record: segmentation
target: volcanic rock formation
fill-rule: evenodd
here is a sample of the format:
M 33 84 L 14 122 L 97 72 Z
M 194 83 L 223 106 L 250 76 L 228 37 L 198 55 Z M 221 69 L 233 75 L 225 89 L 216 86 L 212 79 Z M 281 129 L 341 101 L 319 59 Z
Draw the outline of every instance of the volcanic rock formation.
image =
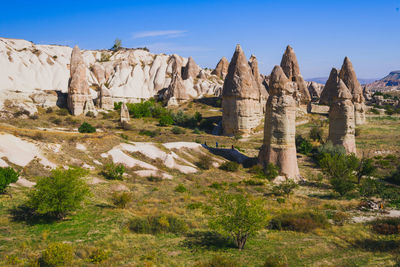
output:
M 334 146 L 335 145 L 340 145 L 344 147 L 347 153 L 356 153 L 355 138 L 355 117 L 354 106 L 352 100 L 353 97 L 349 90 L 343 81 L 337 76 L 334 86 L 332 78 L 332 87 L 330 87 L 330 93 L 332 96 L 332 100 L 330 105 L 329 116 L 329 135 L 328 140 L 332 142 Z M 337 72 L 332 69 L 331 74 Z
M 253 55 L 252 54 L 249 60 L 249 65 L 250 65 L 254 80 L 258 86 L 258 88 L 260 96 L 260 105 L 261 111 L 260 113 L 263 117 L 265 113 L 266 105 L 267 100 L 269 95 L 263 83 L 264 78 L 260 75 L 257 58 Z
M 322 90 L 323 85 L 317 83 L 313 81 L 311 81 L 308 86 L 308 90 L 310 95 L 312 99 L 312 100 L 316 100 L 320 98 L 321 92 L 321 88 Z
M 104 85 L 102 85 L 99 92 L 99 98 L 98 96 L 99 102 L 99 104 L 98 102 L 100 108 L 106 110 L 110 110 L 114 108 L 112 97 L 110 90 Z
M 253 129 L 259 125 L 261 119 L 260 94 L 258 87 L 244 53 L 239 44 L 237 45 L 228 69 L 228 73 L 225 79 L 222 95 L 222 107 L 223 111 L 222 120 L 223 134 L 226 135 L 247 134 Z
M 296 128 L 295 124 L 296 114 L 296 102 L 293 96 L 297 89 L 297 84 L 288 79 L 280 66 L 275 66 L 271 74 L 269 84 L 269 95 L 265 117 L 264 134 L 264 142 L 259 154 L 259 163 L 265 167 L 271 163 L 280 167 L 281 174 L 289 178 L 297 180 L 300 176 L 297 161 L 295 139 L 295 132 Z
M 198 65 L 197 65 L 192 57 L 189 57 L 186 65 L 184 69 L 184 71 L 182 75 L 182 79 L 185 80 L 189 79 L 191 77 L 192 79 L 196 78 L 200 71 L 200 69 Z
M 121 108 L 120 117 L 120 121 L 121 123 L 125 122 L 129 122 L 130 120 L 129 110 L 128 109 L 125 103 L 122 103 Z
M 221 79 L 225 79 L 226 76 L 228 72 L 229 62 L 226 58 L 227 57 L 222 57 L 220 61 L 218 63 L 216 67 L 212 72 L 211 74 L 215 75 L 221 78 Z
M 90 94 L 89 86 L 86 80 L 86 68 L 79 47 L 75 46 L 73 50 L 71 55 L 70 72 L 70 81 L 68 91 L 68 97 L 67 99 L 68 107 L 72 115 L 79 115 L 83 113 L 85 104 L 87 100 L 93 101 Z
M 295 82 L 297 85 L 297 90 L 294 96 L 296 100 L 299 104 L 308 104 L 311 100 L 311 98 L 306 83 L 301 75 L 296 55 L 292 47 L 288 45 L 285 52 L 282 57 L 281 63 L 280 65 L 283 71 L 289 80 Z
M 330 106 L 333 100 L 333 98 L 336 93 L 336 88 L 340 78 L 339 77 L 339 72 L 336 68 L 332 68 L 328 79 L 325 84 L 323 91 L 321 93 L 320 97 L 319 104 L 324 105 L 328 105 Z
M 184 83 L 181 76 L 180 71 L 179 63 L 176 59 L 175 57 L 171 57 L 172 65 L 172 80 L 164 96 L 164 101 L 166 101 L 168 106 L 169 105 L 177 105 L 182 102 L 186 101 L 190 99 L 190 97 L 187 93 Z
M 364 96 L 363 95 L 363 91 L 362 87 L 357 78 L 352 64 L 348 57 L 345 57 L 342 67 L 340 71 L 339 75 L 349 90 L 352 95 L 352 100 L 354 104 L 355 114 L 355 124 L 357 125 L 364 124 L 366 119 L 365 116 L 366 109 Z

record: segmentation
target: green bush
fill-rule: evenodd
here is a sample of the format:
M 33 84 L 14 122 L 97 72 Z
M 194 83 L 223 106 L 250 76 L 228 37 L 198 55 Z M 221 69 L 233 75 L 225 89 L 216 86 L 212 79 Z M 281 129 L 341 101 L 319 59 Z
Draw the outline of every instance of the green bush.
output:
M 400 185 L 400 164 L 397 168 L 386 180 L 390 182 L 395 184 Z
M 207 261 L 201 263 L 195 266 L 200 267 L 236 267 L 238 262 L 230 258 L 222 256 L 223 255 L 216 255 L 211 259 Z
M 301 232 L 309 232 L 317 228 L 327 228 L 329 223 L 326 217 L 322 214 L 314 212 L 308 211 L 303 212 L 296 212 L 284 213 L 277 216 L 272 219 L 269 223 L 269 228 L 275 230 L 285 230 Z
M 315 150 L 313 154 L 313 158 L 319 163 L 320 160 L 325 157 L 326 154 L 330 154 L 332 156 L 336 154 L 346 154 L 346 152 L 343 146 L 337 145 L 333 145 L 331 141 L 329 141 L 324 144 L 320 146 Z
M 272 163 L 268 163 L 264 170 L 265 178 L 266 178 L 271 181 L 272 180 L 276 178 L 279 174 L 279 167 L 275 165 Z
M 171 131 L 172 133 L 177 134 L 184 134 L 185 132 L 185 130 L 179 127 L 175 126 L 171 129 Z
M 277 196 L 284 196 L 289 197 L 291 193 L 292 194 L 294 189 L 298 187 L 298 186 L 293 180 L 286 178 L 285 181 L 278 185 L 275 185 L 272 189 L 273 194 Z
M 224 235 L 231 237 L 236 245 L 240 250 L 244 248 L 247 241 L 248 237 L 254 234 L 265 226 L 265 219 L 267 214 L 264 208 L 264 204 L 262 200 L 253 198 L 239 194 L 226 194 L 222 193 L 212 202 L 211 217 L 209 221 L 210 228 Z
M 27 206 L 33 209 L 38 214 L 61 219 L 65 217 L 70 211 L 73 211 L 80 207 L 81 203 L 90 192 L 88 187 L 83 177 L 88 174 L 88 171 L 78 168 L 71 168 L 67 170 L 59 168 L 52 171 L 50 176 L 40 178 L 32 191 L 28 192 L 28 199 Z
M 372 108 L 371 107 L 370 112 L 376 115 L 379 115 L 380 113 L 376 108 Z
M 186 187 L 182 184 L 179 184 L 179 185 L 175 187 L 175 192 L 183 193 L 187 191 Z
M 54 267 L 52 266 L 71 266 L 72 261 L 74 257 L 74 250 L 71 245 L 64 243 L 52 243 L 48 245 L 48 246 L 42 253 L 42 255 L 40 261 L 41 265 Z
M 321 126 L 315 125 L 311 128 L 309 135 L 311 140 L 322 142 L 323 138 L 323 130 Z
M 260 180 L 249 179 L 247 180 L 242 181 L 247 185 L 254 186 L 260 186 L 264 185 L 264 181 Z
M 139 134 L 142 135 L 148 136 L 153 138 L 154 137 L 160 135 L 160 130 L 158 129 L 153 131 L 147 130 L 140 130 Z
M 69 111 L 67 109 L 63 108 L 59 109 L 56 111 L 57 114 L 61 116 L 65 116 L 69 115 Z
M 171 116 L 172 115 L 167 114 L 169 115 L 164 115 L 160 117 L 159 122 L 159 126 L 168 126 L 173 124 L 174 122 Z
M 170 215 L 156 215 L 158 216 L 137 217 L 130 220 L 128 225 L 130 230 L 133 232 L 141 234 L 154 234 L 169 233 L 173 233 L 177 234 L 186 232 L 188 228 L 186 223 L 177 217 Z
M 232 161 L 228 161 L 226 162 L 225 162 L 219 166 L 219 169 L 231 172 L 235 172 L 238 171 L 240 164 L 236 163 L 238 162 Z
M 100 263 L 108 259 L 109 256 L 109 252 L 108 252 L 103 249 L 95 249 L 89 256 L 89 262 L 96 263 Z
M 285 255 L 278 255 L 274 254 L 276 255 L 271 255 L 267 257 L 262 267 L 289 267 L 289 264 L 287 263 L 287 259 Z
M 313 148 L 312 144 L 307 140 L 302 137 L 303 136 L 298 135 L 295 140 L 296 146 L 296 151 L 300 153 L 306 155 L 310 154 Z
M 131 194 L 127 192 L 123 192 L 119 193 L 118 192 L 114 192 L 111 199 L 114 205 L 119 208 L 125 208 L 127 204 L 131 201 L 132 201 L 132 196 Z
M 11 167 L 0 167 L 0 193 L 4 193 L 5 190 L 9 184 L 17 182 L 18 179 L 20 175 L 20 173 L 16 171 Z
M 90 123 L 84 122 L 78 129 L 79 132 L 82 133 L 92 133 L 96 132 L 96 128 L 89 124 Z
M 400 218 L 386 218 L 382 219 L 377 219 L 371 222 L 370 222 L 373 231 L 379 234 L 388 235 L 399 234 L 400 232 Z
M 211 168 L 212 166 L 212 158 L 209 156 L 205 155 L 201 155 L 196 163 L 196 166 L 203 170 L 207 170 Z
M 112 180 L 123 180 L 123 176 L 125 172 L 125 166 L 122 164 L 114 164 L 112 161 L 111 163 L 105 164 L 102 171 L 102 175 L 107 179 Z
M 377 180 L 369 178 L 365 178 L 359 187 L 359 191 L 361 196 L 369 198 L 370 197 L 379 195 L 384 189 L 384 187 L 381 182 L 380 182 Z

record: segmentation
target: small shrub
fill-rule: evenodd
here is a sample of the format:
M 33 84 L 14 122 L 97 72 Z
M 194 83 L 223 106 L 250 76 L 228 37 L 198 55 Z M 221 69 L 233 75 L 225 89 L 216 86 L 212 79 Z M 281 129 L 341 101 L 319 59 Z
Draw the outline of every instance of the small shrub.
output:
M 69 115 L 69 111 L 67 109 L 63 108 L 59 109 L 58 109 L 56 113 L 61 116 L 65 116 Z
M 69 212 L 75 210 L 80 207 L 81 203 L 90 193 L 89 188 L 86 183 L 82 178 L 89 172 L 80 168 L 71 168 L 67 170 L 59 168 L 52 171 L 51 175 L 47 177 L 43 177 L 39 179 L 33 190 L 28 192 L 28 200 L 27 205 L 38 214 L 61 219 L 65 217 Z
M 219 166 L 219 169 L 231 172 L 235 172 L 238 171 L 240 165 L 237 162 L 233 161 L 229 161 L 225 162 Z
M 158 176 L 150 175 L 152 176 L 148 176 L 147 179 L 148 181 L 153 182 L 160 182 L 164 179 Z
M 41 260 L 40 260 L 43 264 L 45 266 L 65 266 L 63 265 L 69 266 L 71 263 L 73 259 L 74 255 L 74 251 L 71 245 L 63 243 L 52 243 L 48 245 L 48 246 L 42 253 Z
M 5 190 L 9 184 L 17 182 L 18 179 L 20 175 L 20 173 L 16 171 L 11 167 L 0 167 L 0 193 L 4 193 Z
M 196 127 L 193 131 L 194 134 L 201 134 L 200 130 L 198 130 L 200 129 Z
M 103 52 L 101 53 L 101 57 L 99 61 L 100 62 L 106 62 L 110 61 L 111 56 L 112 55 L 105 52 Z
M 130 193 L 126 192 L 119 193 L 115 192 L 114 192 L 111 199 L 114 205 L 119 208 L 125 208 L 127 204 L 131 201 L 132 201 L 132 196 Z
M 238 262 L 232 259 L 221 255 L 216 255 L 218 256 L 214 256 L 212 259 L 201 263 L 195 266 L 199 267 L 236 267 Z
M 48 107 L 46 110 L 47 115 L 48 114 L 53 112 L 53 108 L 52 107 Z
M 142 135 L 148 136 L 150 137 L 154 137 L 160 135 L 160 130 L 156 129 L 158 130 L 153 131 L 147 130 L 140 130 L 139 134 Z
M 289 197 L 291 193 L 292 194 L 294 189 L 298 187 L 298 186 L 293 180 L 286 178 L 285 181 L 280 184 L 273 187 L 272 190 L 273 194 L 277 195 L 278 196 L 284 196 Z
M 196 166 L 203 170 L 207 170 L 211 168 L 212 164 L 212 158 L 206 155 L 201 155 L 203 156 L 200 156 L 198 161 L 196 162 Z
M 171 131 L 172 133 L 177 134 L 184 134 L 185 132 L 185 130 L 179 127 L 175 126 L 171 129 Z
M 264 185 L 264 182 L 259 180 L 250 179 L 248 180 L 244 180 L 244 182 L 246 185 L 255 186 L 260 186 Z
M 289 265 L 287 262 L 287 257 L 284 255 L 271 255 L 267 257 L 262 267 L 289 267 Z
M 307 140 L 302 137 L 303 136 L 298 135 L 295 140 L 296 144 L 296 148 L 299 153 L 307 155 L 311 153 L 313 147 L 311 143 Z
M 128 226 L 131 231 L 136 233 L 143 234 L 152 234 L 169 233 L 173 233 L 177 234 L 186 232 L 188 228 L 186 223 L 177 217 L 170 215 L 156 215 L 158 216 L 137 217 L 130 220 Z
M 89 124 L 90 123 L 84 122 L 78 129 L 79 132 L 82 133 L 92 133 L 96 132 L 96 128 Z
M 361 128 L 357 128 L 359 127 L 355 128 L 355 135 L 356 137 L 360 136 L 361 132 Z
M 266 178 L 271 181 L 272 180 L 276 178 L 279 174 L 279 167 L 273 164 L 274 163 L 270 163 L 265 167 L 264 171 L 265 177 Z
M 115 164 L 112 162 L 107 164 L 106 164 L 103 169 L 102 174 L 106 179 L 113 180 L 122 180 L 125 172 L 125 166 L 121 164 Z
M 372 226 L 372 230 L 375 232 L 379 234 L 387 235 L 398 234 L 400 233 L 400 218 L 386 218 L 382 219 L 378 219 L 371 222 L 370 223 Z
M 269 224 L 269 229 L 280 230 L 285 230 L 301 232 L 309 232 L 317 228 L 326 228 L 329 224 L 327 218 L 322 214 L 309 211 L 304 212 L 300 212 L 284 213 L 277 216 L 272 219 Z
M 201 202 L 193 202 L 195 203 L 190 203 L 185 207 L 188 209 L 193 210 L 201 208 L 203 205 Z
M 168 126 L 174 124 L 174 121 L 172 117 L 170 116 L 172 115 L 164 115 L 160 117 L 159 122 L 159 126 Z
M 53 123 L 57 125 L 61 125 L 62 124 L 62 120 L 59 118 L 50 117 L 52 118 L 48 119 Z
M 35 120 L 39 119 L 39 116 L 36 114 L 32 115 L 31 116 L 30 114 L 29 119 Z
M 321 126 L 315 125 L 311 128 L 309 135 L 311 140 L 322 142 L 323 138 L 323 130 Z
M 376 108 L 372 108 L 371 107 L 370 112 L 376 115 L 379 115 L 380 113 Z
M 397 168 L 386 180 L 390 182 L 395 184 L 400 185 L 400 164 Z
M 103 249 L 95 249 L 89 256 L 89 262 L 96 263 L 100 263 L 108 259 L 109 256 L 109 252 L 108 252 Z
M 179 184 L 179 185 L 175 187 L 175 192 L 183 193 L 187 191 L 186 187 L 182 184 Z

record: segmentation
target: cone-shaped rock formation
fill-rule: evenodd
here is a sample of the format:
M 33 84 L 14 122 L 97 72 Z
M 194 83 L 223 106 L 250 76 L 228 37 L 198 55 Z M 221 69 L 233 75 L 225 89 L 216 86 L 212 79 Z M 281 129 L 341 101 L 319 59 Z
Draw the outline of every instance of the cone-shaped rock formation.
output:
M 196 78 L 200 71 L 200 69 L 198 65 L 197 65 L 192 57 L 189 57 L 186 65 L 184 69 L 184 71 L 182 75 L 182 79 L 185 80 L 190 78 L 191 77 L 192 79 Z
M 293 96 L 297 89 L 297 84 L 288 79 L 280 66 L 275 66 L 271 74 L 269 82 L 269 95 L 265 117 L 264 134 L 264 141 L 259 156 L 259 163 L 266 166 L 271 163 L 280 167 L 281 174 L 289 178 L 297 180 L 300 176 L 297 161 L 295 139 L 296 102 Z
M 222 95 L 222 104 L 223 114 L 222 118 L 223 134 L 225 135 L 248 134 L 253 129 L 259 125 L 261 117 L 260 94 L 258 86 L 253 76 L 252 71 L 243 51 L 239 45 L 237 45 L 228 69 L 228 73 L 225 79 Z
M 130 120 L 129 110 L 128 109 L 125 103 L 122 103 L 121 107 L 120 118 L 120 122 L 129 122 Z
M 186 91 L 186 89 L 181 76 L 180 73 L 180 68 L 179 63 L 174 56 L 169 60 L 172 60 L 172 79 L 170 84 L 164 96 L 164 99 L 167 103 L 167 105 L 177 105 L 182 102 L 189 100 L 190 98 Z
M 331 105 L 333 98 L 336 93 L 336 88 L 339 83 L 340 78 L 339 76 L 339 72 L 336 68 L 332 68 L 328 79 L 325 84 L 324 88 L 321 93 L 319 103 L 323 105 Z
M 215 75 L 221 78 L 221 79 L 225 79 L 226 76 L 228 72 L 229 62 L 226 58 L 227 57 L 222 57 L 220 61 L 218 63 L 216 67 L 212 72 L 211 74 Z
M 295 82 L 297 85 L 297 90 L 294 95 L 298 103 L 303 104 L 308 104 L 311 100 L 311 98 L 306 83 L 301 75 L 296 55 L 292 47 L 288 45 L 282 57 L 281 63 L 280 65 L 283 71 L 289 80 Z

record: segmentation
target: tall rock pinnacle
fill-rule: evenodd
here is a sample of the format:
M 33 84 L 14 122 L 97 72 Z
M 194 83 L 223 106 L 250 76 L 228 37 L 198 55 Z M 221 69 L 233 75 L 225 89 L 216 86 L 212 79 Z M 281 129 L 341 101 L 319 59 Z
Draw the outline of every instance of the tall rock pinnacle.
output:
M 228 72 L 229 62 L 226 58 L 227 57 L 222 57 L 220 61 L 218 63 L 216 67 L 212 72 L 211 74 L 216 75 L 222 79 L 226 79 L 225 78 Z

